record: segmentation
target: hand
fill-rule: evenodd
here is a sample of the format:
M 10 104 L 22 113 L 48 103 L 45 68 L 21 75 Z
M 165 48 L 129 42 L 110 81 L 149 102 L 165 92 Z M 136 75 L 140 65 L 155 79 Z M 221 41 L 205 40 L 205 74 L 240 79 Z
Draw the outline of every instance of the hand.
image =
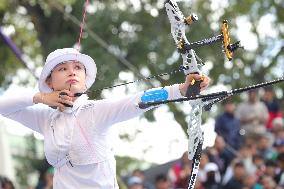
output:
M 187 91 L 187 89 L 191 84 L 193 80 L 199 81 L 203 81 L 200 84 L 200 89 L 201 91 L 206 89 L 208 87 L 210 80 L 210 78 L 204 75 L 196 74 L 190 74 L 186 76 L 185 83 L 180 84 L 179 88 L 182 95 L 185 96 Z
M 73 105 L 72 99 L 70 91 L 66 90 L 62 90 L 60 91 L 54 91 L 50 93 L 40 93 L 40 92 L 34 95 L 33 100 L 34 103 L 42 103 L 47 105 L 51 107 L 58 107 L 60 111 L 64 111 L 67 107 L 64 104 L 71 106 Z M 64 95 L 61 94 L 63 93 Z

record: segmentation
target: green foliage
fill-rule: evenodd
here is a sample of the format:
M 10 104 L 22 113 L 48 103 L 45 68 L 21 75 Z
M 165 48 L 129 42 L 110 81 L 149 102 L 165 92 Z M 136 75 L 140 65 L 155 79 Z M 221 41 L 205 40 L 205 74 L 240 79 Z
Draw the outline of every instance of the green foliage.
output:
M 125 176 L 133 171 L 133 170 L 138 169 L 145 169 L 145 167 L 148 168 L 152 165 L 150 163 L 144 162 L 140 160 L 134 159 L 136 158 L 126 157 L 116 156 L 117 168 L 117 175 L 124 176 Z
M 44 172 L 47 169 L 48 165 L 47 163 L 44 163 L 43 159 L 40 158 L 37 146 L 38 142 L 36 138 L 32 135 L 27 135 L 29 136 L 26 136 L 21 144 L 16 144 L 17 146 L 21 148 L 20 153 L 16 155 L 14 155 L 15 163 L 16 161 L 15 167 L 17 180 L 19 185 L 23 187 L 27 187 L 30 185 L 31 175 Z
M 106 1 L 90 1 L 90 8 L 86 18 L 86 26 L 88 30 L 84 32 L 82 42 L 82 51 L 95 59 L 99 70 L 97 80 L 91 90 L 93 90 L 112 85 L 121 71 L 132 71 L 138 78 L 145 70 L 151 75 L 170 71 L 177 68 L 181 63 L 181 57 L 177 60 L 172 58 L 175 49 L 173 40 L 170 34 L 170 25 L 162 1 L 138 1 L 134 5 L 131 0 Z M 202 0 L 191 2 L 185 1 L 178 3 L 185 15 L 196 12 L 201 20 L 189 27 L 187 35 L 190 41 L 195 41 L 220 34 L 220 27 L 223 19 L 228 19 L 232 42 L 238 40 L 238 32 L 247 30 L 247 35 L 254 38 L 243 38 L 245 44 L 250 44 L 249 40 L 256 39 L 256 48 L 236 52 L 232 63 L 227 63 L 222 52 L 221 44 L 217 44 L 207 47 L 196 49 L 197 54 L 206 62 L 211 62 L 213 66 L 208 73 L 212 79 L 213 84 L 221 83 L 235 87 L 239 87 L 278 77 L 283 75 L 283 39 L 284 28 L 283 24 L 284 16 L 282 1 L 277 0 L 221 1 L 213 1 Z M 83 14 L 84 1 L 67 0 L 63 1 L 49 0 L 15 0 L 11 2 L 7 0 L 1 0 L 5 2 L 0 5 L 0 22 L 3 27 L 13 27 L 15 31 L 10 36 L 23 51 L 34 60 L 38 54 L 42 54 L 41 61 L 43 61 L 45 56 L 54 49 L 73 46 L 77 42 L 79 33 L 79 22 Z M 0 44 L 0 57 L 2 61 L 1 67 L 0 78 L 1 86 L 11 81 L 11 77 L 20 66 L 20 64 L 15 64 L 15 57 L 4 44 Z M 182 73 L 168 78 L 158 78 L 142 86 L 142 90 L 155 86 L 162 86 L 182 82 L 185 77 Z M 170 105 L 170 111 L 175 114 L 175 118 L 181 125 L 185 132 L 186 128 L 185 116 L 178 105 Z M 261 29 L 259 24 L 269 24 L 269 20 L 272 20 L 273 35 L 265 30 L 265 25 Z M 153 114 L 149 113 L 146 117 L 154 121 Z M 99 97 L 100 93 L 91 93 L 91 97 Z M 43 63 L 37 60 L 35 67 Z M 123 63 L 126 58 L 130 65 Z M 29 27 L 32 22 L 33 28 Z M 18 24 L 22 22 L 27 24 Z

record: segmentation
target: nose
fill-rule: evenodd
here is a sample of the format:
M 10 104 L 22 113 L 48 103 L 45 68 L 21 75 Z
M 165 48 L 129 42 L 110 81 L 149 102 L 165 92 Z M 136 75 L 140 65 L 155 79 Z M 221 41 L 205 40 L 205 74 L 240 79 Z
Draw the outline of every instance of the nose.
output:
M 69 76 L 75 76 L 76 74 L 75 70 L 73 66 L 69 66 Z

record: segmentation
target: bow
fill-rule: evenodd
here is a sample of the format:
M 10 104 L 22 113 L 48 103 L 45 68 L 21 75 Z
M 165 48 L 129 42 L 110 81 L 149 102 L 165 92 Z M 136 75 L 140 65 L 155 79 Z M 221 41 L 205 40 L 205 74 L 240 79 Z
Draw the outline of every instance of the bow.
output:
M 178 50 L 182 57 L 183 62 L 182 67 L 185 68 L 184 74 L 188 75 L 189 74 L 196 73 L 201 74 L 201 68 L 203 64 L 202 60 L 198 57 L 194 50 L 194 49 L 205 45 L 209 45 L 216 42 L 222 41 L 223 43 L 224 51 L 228 59 L 231 60 L 235 50 L 241 46 L 239 41 L 234 44 L 230 44 L 230 39 L 228 29 L 228 25 L 227 21 L 223 21 L 222 29 L 222 33 L 220 35 L 205 39 L 196 42 L 190 43 L 185 34 L 185 30 L 187 26 L 198 20 L 198 16 L 195 14 L 185 17 L 174 0 L 167 0 L 165 4 L 166 11 L 171 25 L 171 33 L 173 37 Z M 189 160 L 192 160 L 192 168 L 189 182 L 188 189 L 194 188 L 195 183 L 199 167 L 203 143 L 204 139 L 204 135 L 201 129 L 201 123 L 202 107 L 207 104 L 200 98 L 189 102 L 191 106 L 190 118 L 188 126 L 187 132 L 189 136 L 188 145 L 188 156 Z M 190 87 L 187 89 L 186 96 L 188 98 L 193 97 L 200 94 L 200 85 L 201 81 L 195 81 L 193 80 Z M 217 99 L 208 99 L 209 103 Z
M 190 118 L 187 132 L 189 136 L 188 149 L 188 157 L 192 162 L 192 168 L 189 182 L 188 189 L 193 189 L 197 178 L 204 138 L 201 128 L 201 121 L 202 107 L 207 111 L 211 109 L 212 105 L 230 96 L 254 89 L 260 88 L 282 82 L 284 82 L 284 77 L 275 80 L 231 90 L 218 92 L 204 95 L 200 95 L 200 82 L 193 81 L 191 86 L 187 89 L 186 97 L 178 99 L 143 103 L 138 104 L 140 108 L 146 108 L 150 106 L 154 106 L 171 102 L 189 101 L 192 108 L 190 114 Z M 185 74 L 196 73 L 202 74 L 200 70 L 203 64 L 200 58 L 198 57 L 193 49 L 220 41 L 223 43 L 224 53 L 229 60 L 232 60 L 234 51 L 241 47 L 239 41 L 233 44 L 230 44 L 230 39 L 228 27 L 228 23 L 225 19 L 222 24 L 221 34 L 210 38 L 190 43 L 186 37 L 185 32 L 186 25 L 190 25 L 199 18 L 194 14 L 193 14 L 185 18 L 174 0 L 167 0 L 165 4 L 166 11 L 171 24 L 171 32 L 178 50 L 182 56 L 183 62 L 182 68 Z

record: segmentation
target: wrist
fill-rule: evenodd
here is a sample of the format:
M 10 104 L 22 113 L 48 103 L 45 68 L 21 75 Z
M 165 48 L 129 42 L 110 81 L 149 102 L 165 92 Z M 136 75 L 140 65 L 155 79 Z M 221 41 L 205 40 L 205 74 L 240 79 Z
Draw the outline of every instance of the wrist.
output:
M 38 104 L 39 103 L 43 103 L 44 99 L 44 94 L 39 92 L 35 94 L 33 98 L 33 103 Z
M 181 83 L 180 85 L 179 83 L 179 90 L 182 96 L 185 96 L 187 88 L 186 87 L 185 83 Z

